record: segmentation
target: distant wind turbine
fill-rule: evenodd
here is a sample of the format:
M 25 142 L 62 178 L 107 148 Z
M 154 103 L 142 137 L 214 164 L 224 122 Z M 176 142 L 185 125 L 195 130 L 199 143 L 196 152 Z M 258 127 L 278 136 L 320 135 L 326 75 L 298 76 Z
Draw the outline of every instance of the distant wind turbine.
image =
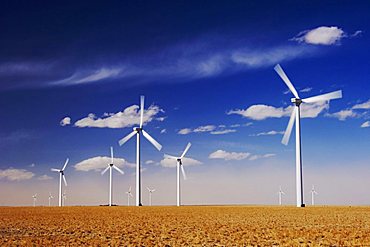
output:
M 152 193 L 156 191 L 155 189 L 150 189 L 148 186 L 147 189 L 149 192 L 149 206 L 152 206 Z
M 33 207 L 37 206 L 36 205 L 37 197 L 37 193 L 32 196 L 33 200 Z
M 190 148 L 191 147 L 191 143 L 189 142 L 186 147 L 181 156 L 179 157 L 177 157 L 165 154 L 164 155 L 165 158 L 174 159 L 177 161 L 177 206 L 180 206 L 181 204 L 181 199 L 180 178 L 180 168 L 184 179 L 185 180 L 187 179 L 186 174 L 183 165 L 182 160 L 187 152 Z
M 134 136 L 136 134 L 137 140 L 137 144 L 136 165 L 136 206 L 142 206 L 141 199 L 141 183 L 140 152 L 140 133 L 142 133 L 144 137 L 156 147 L 156 149 L 160 151 L 162 147 L 159 143 L 146 132 L 143 128 L 144 103 L 144 96 L 141 96 L 140 107 L 140 123 L 139 127 L 134 127 L 132 132 L 123 138 L 119 141 L 119 145 L 121 146 Z
M 310 192 L 311 194 L 311 204 L 314 205 L 315 205 L 314 202 L 314 195 L 315 195 L 319 194 L 315 191 L 314 185 L 312 185 L 312 188 Z
M 109 164 L 108 165 L 106 169 L 101 172 L 102 176 L 109 168 L 109 175 L 110 173 L 109 180 L 109 206 L 112 206 L 112 173 L 112 168 L 113 168 L 119 172 L 123 175 L 125 173 L 115 165 L 113 163 L 114 159 L 113 154 L 113 147 L 110 147 L 111 155 L 111 163 Z
M 280 185 L 278 194 L 279 196 L 279 205 L 282 205 L 282 196 L 286 194 L 282 191 L 281 187 Z
M 63 200 L 62 201 L 62 205 L 65 206 L 65 202 L 67 198 L 67 192 L 65 192 L 67 191 L 63 192 L 62 198 Z
M 131 186 L 130 186 L 128 191 L 126 192 L 128 199 L 127 197 L 128 201 L 128 206 L 130 206 L 130 197 L 134 197 L 133 196 L 131 192 Z
M 50 191 L 49 193 L 48 201 L 49 203 L 49 208 L 51 205 L 51 199 L 55 198 L 51 195 Z
M 64 174 L 65 169 L 69 161 L 69 159 L 67 158 L 64 165 L 62 169 L 58 169 L 52 168 L 51 171 L 58 172 L 59 172 L 59 203 L 59 207 L 63 206 L 62 205 L 62 178 L 66 187 L 67 186 L 67 182 Z
M 274 67 L 275 70 L 291 91 L 295 98 L 292 98 L 291 101 L 295 106 L 290 118 L 287 128 L 283 137 L 282 142 L 285 145 L 287 145 L 290 137 L 294 122 L 295 122 L 296 126 L 296 196 L 297 201 L 296 203 L 297 207 L 305 207 L 303 196 L 303 174 L 302 169 L 301 146 L 300 118 L 300 105 L 303 103 L 313 103 L 323 101 L 328 101 L 334 99 L 342 98 L 342 91 L 340 90 L 329 93 L 324 94 L 317 96 L 301 99 L 293 85 L 279 64 Z

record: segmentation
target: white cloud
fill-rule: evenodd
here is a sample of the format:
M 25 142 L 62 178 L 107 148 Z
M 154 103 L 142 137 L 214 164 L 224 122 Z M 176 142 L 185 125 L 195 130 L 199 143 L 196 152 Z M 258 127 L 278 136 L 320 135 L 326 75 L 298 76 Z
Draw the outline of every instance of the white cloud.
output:
M 148 160 L 144 163 L 147 164 L 153 164 L 156 163 L 152 160 Z
M 310 92 L 312 89 L 312 87 L 307 87 L 305 88 L 300 90 L 300 92 L 306 93 L 304 92 Z
M 220 135 L 224 134 L 233 133 L 237 131 L 234 129 L 225 129 L 223 130 L 218 130 L 210 132 L 210 134 L 215 135 Z
M 194 129 L 193 132 L 197 133 L 198 132 L 210 132 L 216 129 L 216 126 L 214 125 L 206 125 L 204 126 L 200 126 Z
M 245 159 L 252 154 L 248 153 L 242 152 L 229 152 L 222 150 L 217 150 L 209 155 L 209 158 L 212 159 L 216 159 L 233 160 L 241 160 Z
M 95 82 L 97 81 L 109 79 L 113 79 L 117 78 L 122 77 L 121 73 L 123 72 L 123 68 L 109 68 L 103 67 L 98 69 L 82 70 L 76 72 L 71 76 L 67 78 L 49 83 L 52 85 L 71 85 L 87 83 Z
M 346 109 L 348 110 L 342 110 L 338 112 L 329 114 L 325 114 L 327 115 L 325 116 L 332 117 L 339 119 L 341 121 L 343 121 L 347 119 L 348 118 L 353 118 L 358 116 L 358 114 L 350 109 Z
M 168 133 L 167 132 L 167 130 L 166 129 L 162 129 L 160 132 L 160 134 Z
M 129 127 L 140 123 L 140 113 L 139 106 L 135 105 L 132 105 L 117 113 L 104 113 L 103 117 L 98 118 L 93 114 L 91 113 L 86 117 L 75 122 L 74 126 L 81 127 L 86 127 L 109 128 L 120 128 Z M 151 105 L 148 109 L 144 110 L 143 123 L 145 124 L 152 121 L 158 113 L 163 111 L 159 107 L 155 105 Z
M 188 128 L 185 128 L 180 130 L 179 129 L 178 134 L 184 135 L 189 134 L 192 132 L 192 129 Z
M 353 109 L 370 109 L 370 98 L 368 101 L 363 103 L 354 105 L 352 108 Z
M 311 30 L 306 30 L 302 32 L 299 33 L 296 37 L 292 38 L 292 40 L 309 44 L 320 45 L 329 45 L 338 44 L 339 41 L 346 36 L 345 32 L 340 28 L 335 26 L 330 27 L 326 26 L 322 26 Z
M 202 162 L 195 159 L 191 158 L 184 157 L 182 160 L 183 165 L 186 166 L 192 166 L 204 164 Z M 165 158 L 160 161 L 160 165 L 163 167 L 176 167 L 177 163 L 177 161 L 175 159 Z
M 40 176 L 36 179 L 43 181 L 45 180 L 49 180 L 54 179 L 52 177 L 45 174 Z
M 276 156 L 276 154 L 268 153 L 270 154 L 258 155 L 252 155 L 248 158 L 251 162 L 252 161 L 263 158 L 268 158 Z
M 275 135 L 283 134 L 286 132 L 282 131 L 278 131 L 272 130 L 271 131 L 258 133 L 250 136 L 260 136 Z
M 111 162 L 111 157 L 98 156 L 96 157 L 90 158 L 82 161 L 78 163 L 74 166 L 76 170 L 81 171 L 91 171 L 89 170 L 100 171 L 106 168 Z M 114 158 L 113 163 L 118 167 L 127 167 L 132 168 L 136 166 L 135 164 L 127 162 L 125 159 L 121 158 Z
M 361 128 L 365 128 L 370 127 L 370 121 L 368 121 L 364 122 L 361 126 Z
M 361 35 L 363 31 L 360 30 L 356 30 L 358 31 L 354 31 L 356 32 L 350 35 L 351 37 L 355 37 Z
M 26 180 L 30 179 L 35 176 L 35 174 L 31 172 L 24 169 L 23 169 L 7 168 L 9 169 L 1 170 L 0 171 L 0 179 L 6 179 L 10 181 L 17 181 Z
M 71 124 L 71 118 L 70 117 L 66 117 L 64 118 L 60 121 L 60 125 L 62 126 L 66 126 Z
M 35 167 L 35 164 L 33 163 L 28 166 L 30 167 Z
M 233 114 L 237 114 L 242 116 L 248 118 L 255 120 L 263 120 L 269 118 L 279 118 L 283 117 L 290 116 L 294 106 L 289 106 L 285 108 L 281 107 L 277 108 L 277 107 L 259 104 L 260 105 L 253 105 L 244 110 L 238 109 L 227 112 L 228 115 Z M 319 102 L 312 104 L 301 104 L 301 118 L 314 118 L 318 116 L 323 110 L 327 110 L 329 108 L 329 104 L 326 102 Z

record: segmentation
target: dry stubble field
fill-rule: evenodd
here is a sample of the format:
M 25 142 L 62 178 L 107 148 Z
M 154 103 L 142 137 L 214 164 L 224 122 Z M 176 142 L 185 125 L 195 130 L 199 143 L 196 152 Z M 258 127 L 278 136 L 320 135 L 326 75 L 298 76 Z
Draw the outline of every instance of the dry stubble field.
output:
M 314 246 L 318 245 L 331 246 L 370 246 L 370 207 L 314 207 L 308 208 L 248 206 L 200 206 L 168 207 L 122 207 L 66 207 L 62 208 L 54 207 L 0 207 L 0 246 L 28 245 L 39 246 L 104 245 L 119 246 L 246 246 L 252 245 L 265 246 L 281 245 L 290 246 Z

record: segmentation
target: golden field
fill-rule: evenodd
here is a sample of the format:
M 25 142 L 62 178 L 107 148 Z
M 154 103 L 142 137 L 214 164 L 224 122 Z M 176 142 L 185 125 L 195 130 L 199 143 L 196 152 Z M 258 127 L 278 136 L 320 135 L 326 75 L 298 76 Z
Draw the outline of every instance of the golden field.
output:
M 276 245 L 285 246 L 370 246 L 370 207 L 309 207 L 305 208 L 257 206 L 193 206 L 173 207 L 169 206 L 147 207 L 89 207 L 0 207 L 0 246 L 30 245 L 35 246 L 68 246 L 79 245 L 104 246 L 108 245 L 115 246 L 272 246 Z

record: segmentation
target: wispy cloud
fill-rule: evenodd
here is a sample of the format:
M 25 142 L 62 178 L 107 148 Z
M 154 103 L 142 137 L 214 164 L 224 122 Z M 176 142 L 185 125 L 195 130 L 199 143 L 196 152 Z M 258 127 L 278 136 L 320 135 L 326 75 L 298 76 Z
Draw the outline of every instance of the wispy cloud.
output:
M 307 87 L 298 91 L 305 93 L 306 92 L 310 92 L 312 89 L 312 87 Z M 289 92 L 290 92 L 290 91 L 289 90 Z
M 189 128 L 184 128 L 179 130 L 178 133 L 178 134 L 182 135 L 186 135 L 192 133 L 209 133 L 213 135 L 219 135 L 231 133 L 238 131 L 236 129 L 232 129 L 226 128 L 228 126 L 224 125 L 217 125 L 219 126 L 213 125 L 202 125 L 204 126 L 200 126 L 193 129 Z M 235 124 L 231 126 L 235 126 L 240 127 L 240 124 L 236 125 Z
M 327 113 L 326 116 L 336 118 L 342 121 L 346 120 L 348 118 L 359 118 L 366 115 L 366 110 L 370 109 L 370 100 L 367 101 L 363 103 L 357 104 L 351 107 L 331 114 Z M 365 110 L 365 112 L 362 111 Z
M 9 181 L 17 181 L 28 180 L 35 176 L 36 175 L 32 172 L 23 169 L 7 168 L 9 169 L 1 170 L 0 171 L 0 179 L 5 179 Z
M 86 117 L 79 120 L 73 124 L 77 127 L 86 127 L 109 128 L 120 128 L 129 127 L 140 123 L 140 110 L 138 105 L 133 105 L 126 108 L 122 111 L 115 113 L 106 113 L 101 117 L 96 117 L 95 114 L 91 113 Z M 162 112 L 164 111 L 158 107 L 160 106 L 151 105 L 148 109 L 144 110 L 143 123 L 146 124 L 154 120 L 158 113 Z
M 361 126 L 361 128 L 366 128 L 370 127 L 370 121 L 368 121 L 364 122 Z
M 82 161 L 73 166 L 75 167 L 74 168 L 79 171 L 92 171 L 90 170 L 97 171 L 101 171 L 101 170 L 106 168 L 109 163 L 110 165 L 111 161 L 111 157 L 98 156 L 96 157 L 90 158 Z M 114 158 L 113 163 L 118 167 L 125 167 L 132 168 L 136 166 L 135 164 L 127 162 L 125 159 L 121 158 Z
M 95 82 L 103 80 L 120 78 L 124 76 L 120 73 L 122 73 L 123 69 L 121 68 L 108 68 L 104 67 L 94 70 L 82 70 L 75 73 L 71 76 L 67 78 L 60 80 L 55 81 L 50 84 L 54 85 L 68 85 L 79 84 Z
M 266 132 L 262 132 L 255 134 L 249 135 L 252 136 L 262 136 L 277 135 L 281 135 L 285 133 L 284 131 L 278 131 L 273 130 Z
M 50 180 L 54 178 L 50 176 L 49 176 L 45 174 L 43 175 L 42 175 L 38 177 L 37 176 L 37 180 L 45 181 L 46 180 Z
M 352 109 L 370 109 L 370 98 L 369 100 L 363 103 L 357 104 L 352 107 Z
M 277 155 L 272 153 L 260 155 L 256 154 L 252 154 L 248 152 L 230 152 L 222 150 L 217 150 L 209 155 L 209 158 L 212 159 L 222 159 L 227 161 L 236 160 L 238 161 L 246 159 L 252 161 L 263 158 L 269 158 Z
M 232 129 L 225 129 L 223 130 L 211 131 L 210 134 L 215 135 L 220 135 L 224 134 L 233 133 L 237 131 L 238 130 Z

